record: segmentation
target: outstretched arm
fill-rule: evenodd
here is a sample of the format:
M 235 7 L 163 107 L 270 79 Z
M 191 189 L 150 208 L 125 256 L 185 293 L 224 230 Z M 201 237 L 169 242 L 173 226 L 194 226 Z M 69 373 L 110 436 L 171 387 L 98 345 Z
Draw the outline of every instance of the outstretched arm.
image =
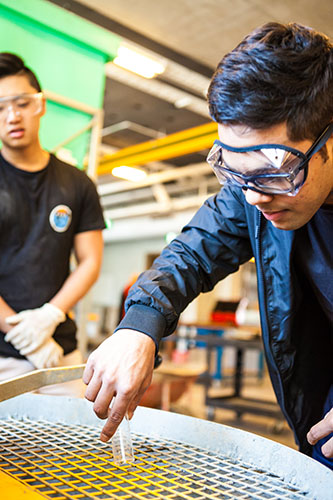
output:
M 179 315 L 189 302 L 201 292 L 211 290 L 217 282 L 238 269 L 239 265 L 253 256 L 248 231 L 248 226 L 243 208 L 244 200 L 242 193 L 234 193 L 229 190 L 208 200 L 182 232 L 162 253 L 154 263 L 151 269 L 142 274 L 130 290 L 126 303 L 126 313 L 115 334 L 101 344 L 89 358 L 83 380 L 87 385 L 86 398 L 94 403 L 94 410 L 99 417 L 108 418 L 101 435 L 101 440 L 106 441 L 111 437 L 127 411 L 131 415 L 151 380 L 156 350 L 162 337 L 170 334 L 175 330 Z M 113 397 L 115 398 L 111 409 L 109 409 Z

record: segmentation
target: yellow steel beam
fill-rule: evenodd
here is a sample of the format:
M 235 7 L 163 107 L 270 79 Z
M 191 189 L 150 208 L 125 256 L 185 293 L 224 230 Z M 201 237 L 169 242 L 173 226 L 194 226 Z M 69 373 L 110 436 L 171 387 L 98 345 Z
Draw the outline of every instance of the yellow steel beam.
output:
M 211 147 L 215 139 L 217 139 L 217 125 L 214 121 L 206 124 L 192 128 L 166 136 L 156 140 L 152 140 L 122 149 L 113 154 L 104 156 L 100 162 L 97 171 L 98 175 L 102 175 L 111 173 L 113 168 L 124 165 L 129 166 L 138 166 L 154 161 L 160 161 L 196 152 Z

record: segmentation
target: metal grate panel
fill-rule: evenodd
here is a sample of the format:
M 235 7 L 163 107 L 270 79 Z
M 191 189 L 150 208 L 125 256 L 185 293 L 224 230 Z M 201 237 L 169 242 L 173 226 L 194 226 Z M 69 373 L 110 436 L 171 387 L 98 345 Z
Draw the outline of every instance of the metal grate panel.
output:
M 174 441 L 154 438 L 138 434 L 132 435 L 135 458 L 135 462 L 124 466 L 116 466 L 112 461 L 111 445 L 99 441 L 100 430 L 94 426 L 51 423 L 45 420 L 37 420 L 9 418 L 0 420 L 0 470 L 31 487 L 49 499 L 63 500 L 67 499 L 96 500 L 119 498 L 124 499 L 202 500 L 213 499 L 237 500 L 254 499 L 288 499 L 293 500 L 309 498 L 307 493 L 287 484 L 282 478 L 252 466 L 229 459 L 219 454 Z

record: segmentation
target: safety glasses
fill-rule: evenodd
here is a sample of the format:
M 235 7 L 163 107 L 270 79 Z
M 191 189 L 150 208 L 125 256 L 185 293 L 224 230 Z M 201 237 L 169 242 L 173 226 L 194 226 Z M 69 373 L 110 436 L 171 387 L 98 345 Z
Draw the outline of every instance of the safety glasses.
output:
M 42 106 L 43 92 L 32 94 L 22 94 L 14 96 L 4 97 L 0 98 L 0 119 L 5 120 L 11 112 L 16 116 L 31 115 L 36 115 L 41 112 Z
M 245 189 L 249 189 L 268 194 L 287 194 L 291 196 L 296 195 L 306 180 L 308 171 L 308 163 L 312 156 L 319 151 L 333 133 L 333 123 L 330 123 L 305 153 L 288 146 L 276 144 L 264 144 L 241 148 L 230 147 L 217 139 L 207 157 L 207 161 L 213 169 L 221 185 L 226 181 Z

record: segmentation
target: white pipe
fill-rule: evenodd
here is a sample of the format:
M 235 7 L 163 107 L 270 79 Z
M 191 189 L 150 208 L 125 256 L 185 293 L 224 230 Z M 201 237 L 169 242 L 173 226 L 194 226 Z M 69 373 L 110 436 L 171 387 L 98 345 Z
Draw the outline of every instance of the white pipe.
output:
M 209 118 L 208 106 L 206 101 L 187 92 L 177 89 L 177 88 L 157 80 L 150 79 L 148 80 L 116 66 L 112 62 L 106 64 L 105 69 L 108 77 L 129 86 L 140 90 L 146 93 L 173 104 L 174 106 L 178 101 L 187 98 L 189 103 L 184 108 L 203 116 Z
M 196 196 L 173 200 L 167 207 L 165 204 L 154 203 L 150 203 L 122 208 L 109 209 L 104 211 L 105 218 L 110 218 L 111 220 L 131 218 L 150 215 L 153 216 L 158 216 L 170 214 L 180 211 L 191 209 L 199 208 L 207 198 L 207 196 Z
M 145 187 L 178 179 L 188 176 L 191 177 L 198 176 L 212 172 L 211 167 L 206 163 L 197 163 L 199 164 L 194 164 L 184 167 L 173 168 L 166 171 L 151 174 L 141 181 L 137 182 L 123 181 L 98 185 L 97 189 L 100 196 L 103 196 L 108 194 L 134 190 L 140 188 Z

